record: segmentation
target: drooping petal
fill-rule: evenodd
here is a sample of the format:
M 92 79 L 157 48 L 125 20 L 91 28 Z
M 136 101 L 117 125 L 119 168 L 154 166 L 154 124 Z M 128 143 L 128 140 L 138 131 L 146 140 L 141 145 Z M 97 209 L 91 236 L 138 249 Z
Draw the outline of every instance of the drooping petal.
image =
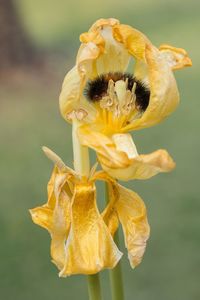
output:
M 98 172 L 94 175 L 95 180 L 102 180 L 107 182 L 106 188 L 108 189 L 108 198 L 109 200 L 107 205 L 102 214 L 103 219 L 109 230 L 109 231 L 113 237 L 118 228 L 119 224 L 119 220 L 118 217 L 117 212 L 115 209 L 115 203 L 118 201 L 119 197 L 119 191 L 117 187 L 116 181 L 112 178 L 106 173 L 102 171 Z
M 119 220 L 122 225 L 126 247 L 128 251 L 128 255 L 130 263 L 133 268 L 137 266 L 141 261 L 145 251 L 147 241 L 149 237 L 150 232 L 150 228 L 148 223 L 146 209 L 145 205 L 142 199 L 134 192 L 120 185 L 112 178 L 108 176 L 108 174 L 100 172 L 95 175 L 95 180 L 102 180 L 106 181 L 108 185 L 109 195 L 109 202 L 102 215 L 109 229 L 110 233 L 114 236 L 115 233 L 118 227 Z
M 68 173 L 60 173 L 56 166 L 53 171 L 50 179 L 48 185 L 48 200 L 46 204 L 40 207 L 35 208 L 30 210 L 31 215 L 34 223 L 48 230 L 51 236 L 51 256 L 53 261 L 59 269 L 63 269 L 65 258 L 65 243 L 68 235 L 70 224 L 70 202 L 71 192 L 67 182 L 68 178 Z
M 67 183 L 66 179 L 66 174 L 62 174 L 58 176 L 57 177 L 55 183 L 55 189 L 54 187 L 55 192 L 56 202 L 55 208 L 53 212 L 53 225 L 51 233 L 51 254 L 53 262 L 56 264 L 59 269 L 62 269 L 64 265 L 65 259 L 65 244 L 68 237 L 70 227 L 71 223 L 70 208 L 71 204 L 71 200 L 64 187 Z
M 108 229 L 99 212 L 96 205 L 96 191 L 93 183 L 88 182 L 76 184 L 75 188 L 71 210 L 71 226 L 69 236 L 67 241 L 65 253 L 66 257 L 64 267 L 60 273 L 60 276 L 67 276 L 73 274 L 93 274 L 105 268 L 113 268 L 117 263 L 121 257 L 122 253 L 117 248 Z
M 126 168 L 112 168 L 111 165 L 110 160 L 106 159 L 105 157 L 99 156 L 99 160 L 101 163 L 103 169 L 112 177 L 117 179 L 126 181 L 134 179 L 148 179 L 156 175 L 161 172 L 170 172 L 175 167 L 175 163 L 174 162 L 166 150 L 162 149 L 158 150 L 146 155 L 140 155 L 134 159 L 130 160 L 130 166 Z
M 175 167 L 175 163 L 166 150 L 161 149 L 146 155 L 138 155 L 137 151 L 130 135 L 128 134 L 116 134 L 109 138 L 109 137 L 97 132 L 89 130 L 87 126 L 83 126 L 78 132 L 80 140 L 82 144 L 89 147 L 93 149 L 97 152 L 98 158 L 100 162 L 102 167 L 111 177 L 122 180 L 139 179 L 147 179 L 161 172 L 169 172 Z
M 44 206 L 42 207 L 37 207 L 33 209 L 30 210 L 31 216 L 34 223 L 44 228 L 50 232 L 51 232 L 52 228 L 53 210 L 49 208 Z
M 124 168 L 120 168 L 115 165 L 111 160 L 111 158 L 99 155 L 99 159 L 101 163 L 102 167 L 109 175 L 113 177 L 121 180 L 140 179 L 147 179 L 161 172 L 168 172 L 172 170 L 175 166 L 174 162 L 166 150 L 160 149 L 149 154 L 145 155 L 138 155 L 136 148 L 132 140 L 132 137 L 128 134 L 116 134 L 113 140 L 115 144 L 117 152 L 121 153 L 121 152 L 125 153 L 129 159 L 129 166 Z M 126 147 L 123 146 L 126 145 Z
M 50 209 L 54 209 L 56 202 L 54 191 L 54 187 L 55 181 L 56 176 L 59 174 L 59 171 L 57 167 L 55 166 L 52 173 L 49 181 L 47 185 L 47 190 L 48 200 L 46 206 L 50 208 Z
M 47 203 L 40 207 L 37 207 L 33 209 L 30 209 L 31 216 L 34 223 L 46 229 L 50 232 L 52 230 L 53 210 L 55 206 L 56 202 L 56 200 L 54 192 L 54 187 L 55 179 L 58 174 L 58 168 L 56 167 L 54 167 L 53 171 L 49 180 L 47 187 L 47 192 L 48 198 Z
M 116 201 L 115 208 L 117 212 L 120 222 L 122 225 L 125 240 L 125 244 L 128 251 L 128 255 L 130 263 L 133 268 L 137 266 L 141 261 L 146 247 L 146 243 L 149 237 L 150 231 L 149 225 L 148 223 L 145 204 L 138 194 L 128 189 L 127 189 L 120 185 L 117 185 L 119 192 L 120 197 L 118 201 Z
M 89 126 L 81 126 L 77 132 L 81 143 L 85 146 L 92 148 L 94 150 L 100 155 L 108 159 L 108 160 L 111 159 L 111 165 L 114 165 L 115 167 L 124 168 L 129 166 L 130 162 L 125 152 L 119 151 L 116 150 L 116 147 L 112 140 L 107 136 L 97 131 L 95 131 L 91 130 Z

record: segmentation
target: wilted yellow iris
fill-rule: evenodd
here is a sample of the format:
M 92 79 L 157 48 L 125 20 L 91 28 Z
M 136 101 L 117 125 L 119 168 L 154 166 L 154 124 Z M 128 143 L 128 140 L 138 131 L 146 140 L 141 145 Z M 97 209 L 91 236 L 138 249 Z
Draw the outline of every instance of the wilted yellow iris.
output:
M 72 70 L 66 75 L 60 97 L 60 109 L 63 116 L 66 120 L 73 123 L 73 147 L 76 172 L 66 166 L 56 154 L 45 148 L 46 154 L 56 163 L 48 187 L 48 200 L 46 204 L 31 210 L 32 219 L 37 224 L 48 230 L 51 236 L 51 258 L 60 270 L 60 276 L 67 276 L 73 274 L 94 274 L 105 268 L 113 268 L 118 262 L 122 255 L 114 242 L 113 237 L 120 222 L 123 229 L 125 242 L 131 266 L 135 267 L 141 262 L 149 235 L 149 227 L 146 214 L 146 209 L 142 200 L 136 193 L 121 186 L 115 179 L 127 180 L 132 179 L 147 179 L 161 172 L 167 172 L 173 169 L 175 164 L 167 152 L 161 149 L 147 155 L 138 154 L 137 150 L 129 131 L 136 130 L 157 124 L 174 111 L 179 101 L 179 95 L 173 71 L 191 65 L 191 61 L 185 50 L 167 45 L 161 45 L 158 49 L 140 32 L 130 26 L 121 24 L 116 19 L 100 20 L 96 22 L 87 33 L 83 33 L 80 37 L 82 43 L 78 52 L 76 64 Z M 99 212 L 96 201 L 96 180 L 102 180 L 107 182 L 109 189 L 109 202 L 103 213 Z M 102 166 L 105 171 L 97 172 L 93 169 L 89 172 L 89 161 L 86 146 L 94 149 Z M 125 73 L 132 58 L 135 62 L 133 74 Z
M 96 273 L 105 268 L 113 268 L 121 258 L 122 254 L 114 243 L 113 236 L 118 227 L 119 222 L 122 224 L 126 245 L 131 266 L 134 267 L 140 263 L 145 250 L 147 240 L 149 236 L 149 227 L 147 219 L 145 206 L 141 198 L 134 192 L 123 187 L 104 173 L 91 171 L 89 178 L 81 177 L 63 163 L 61 159 L 46 147 L 45 152 L 56 163 L 48 185 L 48 202 L 44 205 L 30 210 L 34 222 L 39 225 L 48 230 L 51 236 L 51 254 L 52 260 L 56 265 L 60 271 L 59 276 L 68 276 L 72 274 L 91 274 Z M 96 191 L 95 180 L 104 180 L 108 182 L 109 188 L 109 203 L 101 215 L 98 209 L 96 201 Z
M 137 30 L 127 25 L 121 24 L 115 19 L 100 19 L 85 33 L 81 34 L 80 39 L 82 43 L 79 49 L 75 66 L 65 77 L 60 98 L 60 110 L 65 119 L 73 122 L 74 118 L 78 119 L 80 123 L 77 133 L 82 144 L 95 150 L 103 168 L 108 174 L 115 178 L 126 180 L 137 178 L 146 179 L 160 171 L 167 172 L 174 168 L 174 162 L 165 150 L 159 150 L 147 155 L 139 155 L 131 137 L 127 132 L 131 130 L 136 130 L 157 124 L 174 111 L 179 101 L 179 95 L 173 71 L 191 65 L 191 61 L 185 50 L 167 45 L 162 45 L 158 48 L 153 45 L 146 36 Z M 135 65 L 132 77 L 124 73 L 127 69 L 131 59 L 135 60 Z

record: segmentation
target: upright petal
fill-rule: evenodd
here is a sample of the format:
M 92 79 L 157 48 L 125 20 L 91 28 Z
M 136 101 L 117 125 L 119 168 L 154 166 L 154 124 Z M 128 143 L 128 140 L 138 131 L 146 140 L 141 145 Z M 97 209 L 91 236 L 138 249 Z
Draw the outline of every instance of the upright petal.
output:
M 166 45 L 160 46 L 160 51 L 140 32 L 127 25 L 119 24 L 114 27 L 114 36 L 116 40 L 124 44 L 129 52 L 136 60 L 136 65 L 134 73 L 137 79 L 142 80 L 150 89 L 150 100 L 147 108 L 141 118 L 134 120 L 124 128 L 124 131 L 140 129 L 154 125 L 161 121 L 174 111 L 179 102 L 179 94 L 175 79 L 173 75 L 172 69 L 179 69 L 185 66 L 191 66 L 191 61 L 184 49 L 171 47 L 173 46 Z
M 60 276 L 67 276 L 73 274 L 94 274 L 105 268 L 113 268 L 117 263 L 121 257 L 122 253 L 117 248 L 97 208 L 96 203 L 96 192 L 94 184 L 90 182 L 76 184 L 75 188 L 71 210 L 71 226 L 69 235 L 66 246 L 66 256 L 64 268 L 60 271 Z
M 119 22 L 118 20 L 112 18 L 108 19 L 101 19 L 92 25 L 88 32 L 81 34 L 80 39 L 83 44 L 80 48 L 78 53 L 77 60 L 78 65 L 85 74 L 96 76 L 105 73 L 111 72 L 120 71 L 124 72 L 126 70 L 130 57 L 126 48 L 113 37 L 113 29 Z M 90 67 L 92 66 L 93 70 L 97 74 L 91 72 L 91 68 L 88 69 L 88 65 L 82 63 L 87 60 L 82 58 L 82 53 L 86 47 L 91 44 L 97 47 L 98 51 L 98 55 L 94 56 L 88 55 L 87 62 L 91 61 Z
M 99 19 L 89 30 L 89 31 L 80 35 L 80 41 L 82 42 L 77 55 L 76 62 L 76 66 L 70 71 L 69 71 L 64 80 L 60 97 L 60 110 L 63 117 L 68 121 L 70 121 L 68 115 L 71 111 L 82 108 L 90 113 L 92 109 L 91 105 L 86 100 L 83 94 L 83 90 L 88 79 L 92 79 L 101 74 L 104 73 L 119 71 L 124 72 L 126 69 L 129 62 L 130 56 L 126 48 L 113 37 L 112 30 L 115 25 L 119 24 L 119 20 L 112 19 Z
M 139 129 L 147 127 L 152 126 L 160 122 L 173 112 L 177 106 L 179 102 L 179 95 L 177 85 L 172 71 L 166 60 L 162 57 L 158 49 L 152 46 L 147 46 L 146 51 L 147 71 L 150 90 L 150 97 L 149 104 L 146 110 L 140 119 L 134 121 L 124 129 L 126 130 Z

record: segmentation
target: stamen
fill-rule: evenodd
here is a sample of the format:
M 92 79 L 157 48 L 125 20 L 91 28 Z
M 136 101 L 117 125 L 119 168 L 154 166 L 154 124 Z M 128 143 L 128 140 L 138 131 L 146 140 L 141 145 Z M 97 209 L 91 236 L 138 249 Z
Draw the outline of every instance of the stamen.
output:
M 116 100 L 114 94 L 116 91 L 115 86 L 118 85 L 118 82 L 125 82 L 125 90 L 130 91 L 136 95 L 135 104 L 135 109 L 144 112 L 148 106 L 149 103 L 150 93 L 149 89 L 142 82 L 138 80 L 128 73 L 115 72 L 111 73 L 103 74 L 93 80 L 89 80 L 84 91 L 84 94 L 88 100 L 93 102 L 97 102 L 101 101 L 100 108 L 105 108 L 112 107 L 114 103 L 113 104 L 113 99 Z M 112 95 L 112 99 L 108 99 L 109 96 Z M 118 97 L 119 99 L 119 94 Z M 118 101 L 121 102 L 123 101 Z
M 132 91 L 126 89 L 126 87 L 128 82 L 126 79 L 126 82 L 120 80 L 114 83 L 112 79 L 110 79 L 108 85 L 107 95 L 103 97 L 100 101 L 100 106 L 102 109 L 106 109 L 109 111 L 113 112 L 115 118 L 116 117 L 122 116 L 124 115 L 128 116 L 135 108 L 135 106 L 136 96 L 134 92 L 136 88 L 136 83 L 134 83 L 134 85 L 132 89 Z

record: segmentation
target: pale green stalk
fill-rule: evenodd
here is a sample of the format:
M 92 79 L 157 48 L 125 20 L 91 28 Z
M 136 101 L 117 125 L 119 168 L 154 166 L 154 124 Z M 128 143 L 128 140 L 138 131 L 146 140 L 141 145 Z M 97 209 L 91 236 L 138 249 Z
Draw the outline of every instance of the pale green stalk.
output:
M 81 176 L 84 176 L 89 177 L 90 167 L 89 152 L 87 147 L 81 145 L 79 139 L 77 135 L 77 130 L 79 126 L 79 121 L 75 119 L 74 121 L 73 119 L 73 127 L 72 132 L 73 148 L 74 166 L 75 171 Z
M 88 286 L 89 300 L 100 300 L 102 299 L 101 294 L 101 289 L 100 284 L 99 275 L 98 273 L 93 275 L 88 275 L 87 278 Z
M 119 261 L 117 265 L 113 270 L 112 268 L 109 272 L 109 273 L 111 288 L 112 300 L 123 300 L 124 298 L 123 280 L 122 275 L 121 264 Z M 105 183 L 105 197 L 107 204 L 109 201 L 109 194 L 108 185 L 109 184 Z M 114 239 L 117 246 L 119 247 L 119 243 L 120 245 L 118 230 L 115 234 L 115 238 Z
M 89 177 L 90 167 L 89 152 L 87 147 L 81 145 L 79 139 L 77 135 L 77 129 L 79 126 L 79 121 L 74 118 L 73 123 L 72 135 L 73 143 L 74 166 L 75 171 L 81 176 L 84 176 Z M 100 300 L 102 299 L 101 294 L 100 282 L 98 273 L 93 275 L 88 275 L 87 278 L 88 286 L 89 300 Z

